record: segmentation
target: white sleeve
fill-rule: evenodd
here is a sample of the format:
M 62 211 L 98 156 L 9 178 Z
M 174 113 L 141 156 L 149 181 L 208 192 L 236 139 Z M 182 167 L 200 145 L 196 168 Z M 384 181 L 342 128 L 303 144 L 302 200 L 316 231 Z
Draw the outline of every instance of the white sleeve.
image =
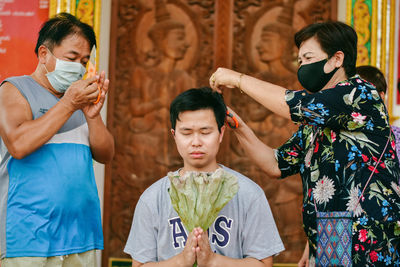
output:
M 281 252 L 285 249 L 280 237 L 269 205 L 264 193 L 262 191 L 262 194 L 258 195 L 250 205 L 244 221 L 243 234 L 243 258 L 250 257 L 260 260 L 275 255 Z
M 145 202 L 144 203 L 140 198 L 135 209 L 134 215 L 131 228 L 127 242 L 123 252 L 130 254 L 133 259 L 137 261 L 142 263 L 151 262 L 157 262 L 157 234 L 158 230 L 154 223 L 156 221 L 151 211 Z

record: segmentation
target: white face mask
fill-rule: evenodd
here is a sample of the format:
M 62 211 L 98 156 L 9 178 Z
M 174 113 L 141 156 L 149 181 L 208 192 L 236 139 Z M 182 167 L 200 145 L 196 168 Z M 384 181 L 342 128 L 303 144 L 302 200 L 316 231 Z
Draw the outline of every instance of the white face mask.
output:
M 50 83 L 55 90 L 63 94 L 70 86 L 74 82 L 81 79 L 86 72 L 86 68 L 80 63 L 61 60 L 56 57 L 56 63 L 55 70 L 51 72 L 48 72 L 46 66 L 44 65 L 47 72 L 46 75 Z

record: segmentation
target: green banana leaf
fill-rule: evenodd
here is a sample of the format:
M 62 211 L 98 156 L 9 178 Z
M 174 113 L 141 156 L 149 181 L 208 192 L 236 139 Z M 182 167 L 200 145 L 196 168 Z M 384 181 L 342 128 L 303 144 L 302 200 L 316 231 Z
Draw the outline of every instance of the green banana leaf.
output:
M 237 192 L 239 187 L 237 177 L 221 168 L 219 168 L 214 172 L 210 173 L 204 172 L 186 172 L 182 177 L 173 172 L 167 173 L 171 184 L 169 193 L 173 207 L 178 214 L 187 230 L 190 232 L 196 227 L 200 227 L 206 231 L 216 219 L 221 209 L 234 197 Z

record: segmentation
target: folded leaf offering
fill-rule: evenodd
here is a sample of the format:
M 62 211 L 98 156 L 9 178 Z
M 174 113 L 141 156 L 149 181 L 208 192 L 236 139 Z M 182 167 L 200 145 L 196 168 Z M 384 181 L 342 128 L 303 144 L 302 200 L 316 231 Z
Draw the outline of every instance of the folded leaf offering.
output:
M 190 232 L 196 227 L 200 227 L 206 231 L 216 219 L 221 209 L 234 197 L 238 190 L 238 184 L 237 177 L 221 168 L 219 168 L 214 172 L 210 173 L 204 172 L 187 172 L 182 176 L 172 172 L 167 174 L 171 183 L 169 193 L 173 207 L 178 214 L 186 228 Z
M 94 45 L 92 48 L 89 59 L 86 65 L 86 72 L 83 78 L 84 79 L 91 78 L 95 76 L 96 76 L 97 66 L 96 50 L 96 46 Z M 93 104 L 97 104 L 100 100 L 101 94 L 101 89 L 98 85 L 98 89 L 99 93 L 97 98 Z

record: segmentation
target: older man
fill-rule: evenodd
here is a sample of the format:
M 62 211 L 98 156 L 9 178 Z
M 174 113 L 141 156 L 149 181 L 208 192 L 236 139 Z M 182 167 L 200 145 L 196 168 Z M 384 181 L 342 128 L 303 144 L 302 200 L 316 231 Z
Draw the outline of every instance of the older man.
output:
M 0 89 L 0 233 L 2 267 L 15 266 L 95 266 L 95 249 L 103 249 L 103 241 L 99 200 L 93 171 L 92 158 L 102 163 L 110 161 L 114 152 L 114 140 L 102 121 L 99 113 L 103 105 L 109 82 L 103 72 L 98 76 L 82 80 L 92 47 L 96 44 L 95 34 L 92 28 L 69 14 L 62 13 L 47 21 L 40 30 L 35 52 L 38 58 L 37 68 L 32 74 L 9 78 L 2 82 Z M 99 94 L 101 99 L 94 105 Z

